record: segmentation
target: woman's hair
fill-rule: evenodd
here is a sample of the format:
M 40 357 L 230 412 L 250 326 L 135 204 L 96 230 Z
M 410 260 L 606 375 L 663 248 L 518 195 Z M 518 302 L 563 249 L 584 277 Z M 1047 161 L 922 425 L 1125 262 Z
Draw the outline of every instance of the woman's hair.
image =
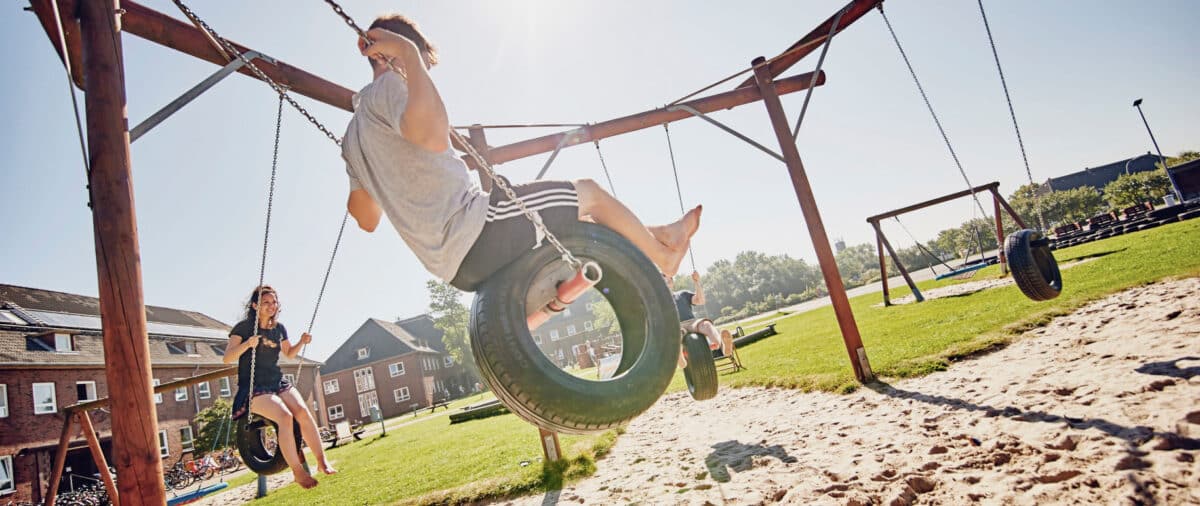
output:
M 401 14 L 387 14 L 377 17 L 367 29 L 382 28 L 400 35 L 412 41 L 417 47 L 420 52 L 424 55 L 430 66 L 436 65 L 439 59 L 437 49 L 423 34 L 415 21 Z M 373 68 L 376 63 L 368 59 Z
M 264 284 L 255 288 L 251 293 L 245 307 L 246 308 L 245 319 L 253 322 L 257 322 L 257 313 L 255 306 L 262 295 L 271 294 L 278 297 L 277 292 L 269 285 Z M 273 325 L 278 317 L 279 311 L 277 310 L 270 323 Z

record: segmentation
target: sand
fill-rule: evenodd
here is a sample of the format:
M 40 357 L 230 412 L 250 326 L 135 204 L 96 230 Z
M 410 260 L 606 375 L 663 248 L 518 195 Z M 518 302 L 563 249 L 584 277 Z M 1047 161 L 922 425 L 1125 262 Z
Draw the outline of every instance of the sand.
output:
M 1099 300 L 1028 334 L 1002 350 L 954 364 L 949 370 L 920 378 L 885 382 L 848 395 L 751 388 L 723 390 L 715 399 L 698 404 L 684 394 L 669 395 L 632 423 L 598 467 L 596 474 L 556 492 L 495 503 L 519 505 L 552 504 L 879 504 L 1200 504 L 1200 282 L 1194 278 L 1136 288 Z

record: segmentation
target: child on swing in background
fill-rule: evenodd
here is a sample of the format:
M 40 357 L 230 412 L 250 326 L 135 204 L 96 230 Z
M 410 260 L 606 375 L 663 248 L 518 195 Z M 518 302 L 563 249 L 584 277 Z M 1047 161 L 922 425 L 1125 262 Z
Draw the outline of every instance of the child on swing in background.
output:
M 697 318 L 694 313 L 693 306 L 702 305 L 706 303 L 698 271 L 691 274 L 695 292 L 685 290 L 673 291 L 672 295 L 678 311 L 682 331 L 686 333 L 696 333 L 706 336 L 711 350 L 721 349 L 722 355 L 727 356 L 733 351 L 732 334 L 727 330 L 718 330 L 709 318 Z M 681 353 L 678 364 L 680 368 L 685 368 L 687 364 L 685 354 Z M 664 277 L 669 289 L 674 290 L 674 277 Z
M 385 212 L 395 229 L 429 272 L 463 291 L 471 291 L 498 270 L 544 241 L 532 223 L 502 191 L 487 193 L 472 181 L 467 166 L 451 148 L 446 108 L 427 70 L 438 62 L 437 50 L 424 36 L 413 21 L 401 15 L 385 15 L 375 19 L 367 33 L 373 44 L 359 39 L 359 51 L 368 58 L 375 78 L 354 96 L 354 114 L 344 135 L 343 152 L 350 183 L 348 210 L 362 229 L 372 233 Z M 531 211 L 537 212 L 551 233 L 569 229 L 581 221 L 591 221 L 614 230 L 638 247 L 665 275 L 674 276 L 698 227 L 702 209 L 699 205 L 671 224 L 646 227 L 630 210 L 591 179 L 569 181 L 542 181 L 510 186 Z M 492 186 L 481 172 L 480 179 L 486 188 Z M 405 74 L 390 71 L 387 61 Z

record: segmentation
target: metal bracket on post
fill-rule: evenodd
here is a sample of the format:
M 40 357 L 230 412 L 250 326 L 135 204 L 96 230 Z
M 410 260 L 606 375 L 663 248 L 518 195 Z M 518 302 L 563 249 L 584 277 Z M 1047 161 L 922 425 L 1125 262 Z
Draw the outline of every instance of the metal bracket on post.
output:
M 556 462 L 562 458 L 562 454 L 557 433 L 546 430 L 539 427 L 539 438 L 544 452 L 545 462 Z
M 243 67 L 245 62 L 240 58 L 235 58 L 219 70 L 141 122 L 130 131 L 130 143 L 134 142 L 143 135 L 229 75 Z M 259 58 L 272 64 L 277 63 L 274 59 L 251 49 L 243 54 L 247 62 Z
M 691 106 L 681 104 L 667 107 L 668 111 L 682 110 L 702 119 L 710 123 L 766 153 L 779 161 L 786 163 L 784 157 L 745 135 L 709 117 Z

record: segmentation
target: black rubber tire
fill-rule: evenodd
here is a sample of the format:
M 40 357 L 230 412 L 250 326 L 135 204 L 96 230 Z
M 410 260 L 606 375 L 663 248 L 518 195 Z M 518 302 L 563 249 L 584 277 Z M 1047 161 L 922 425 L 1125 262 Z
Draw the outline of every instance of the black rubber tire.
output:
M 561 370 L 536 347 L 526 323 L 526 295 L 538 272 L 562 258 L 549 243 L 525 254 L 479 285 L 472 307 L 469 324 L 472 352 L 483 380 L 510 411 L 532 424 L 557 433 L 580 434 L 601 431 L 620 426 L 650 408 L 670 384 L 679 354 L 679 321 L 673 300 L 656 266 L 630 242 L 609 229 L 588 222 L 555 236 L 579 259 L 599 263 L 604 275 L 595 288 L 607 299 L 616 314 L 622 335 L 622 357 L 614 377 L 600 382 L 577 377 Z
M 249 415 L 238 419 L 235 436 L 237 449 L 241 459 L 250 470 L 261 475 L 275 475 L 289 467 L 281 451 L 270 452 L 264 447 L 260 433 L 263 427 L 269 426 L 276 429 L 278 435 L 277 425 L 273 421 L 256 415 L 253 423 L 248 423 Z M 302 437 L 298 423 L 293 420 L 293 427 L 297 450 L 302 454 Z
M 687 358 L 687 365 L 683 371 L 688 390 L 693 399 L 700 401 L 708 400 L 716 396 L 718 391 L 718 378 L 713 353 L 705 336 L 695 333 L 689 333 L 683 337 L 683 350 Z
M 1036 230 L 1024 229 L 1009 235 L 1005 243 L 1005 250 L 1014 280 L 1022 292 L 1029 298 L 1036 301 L 1043 301 L 1056 298 L 1062 290 L 1062 280 L 1057 262 L 1049 248 L 1046 239 Z

